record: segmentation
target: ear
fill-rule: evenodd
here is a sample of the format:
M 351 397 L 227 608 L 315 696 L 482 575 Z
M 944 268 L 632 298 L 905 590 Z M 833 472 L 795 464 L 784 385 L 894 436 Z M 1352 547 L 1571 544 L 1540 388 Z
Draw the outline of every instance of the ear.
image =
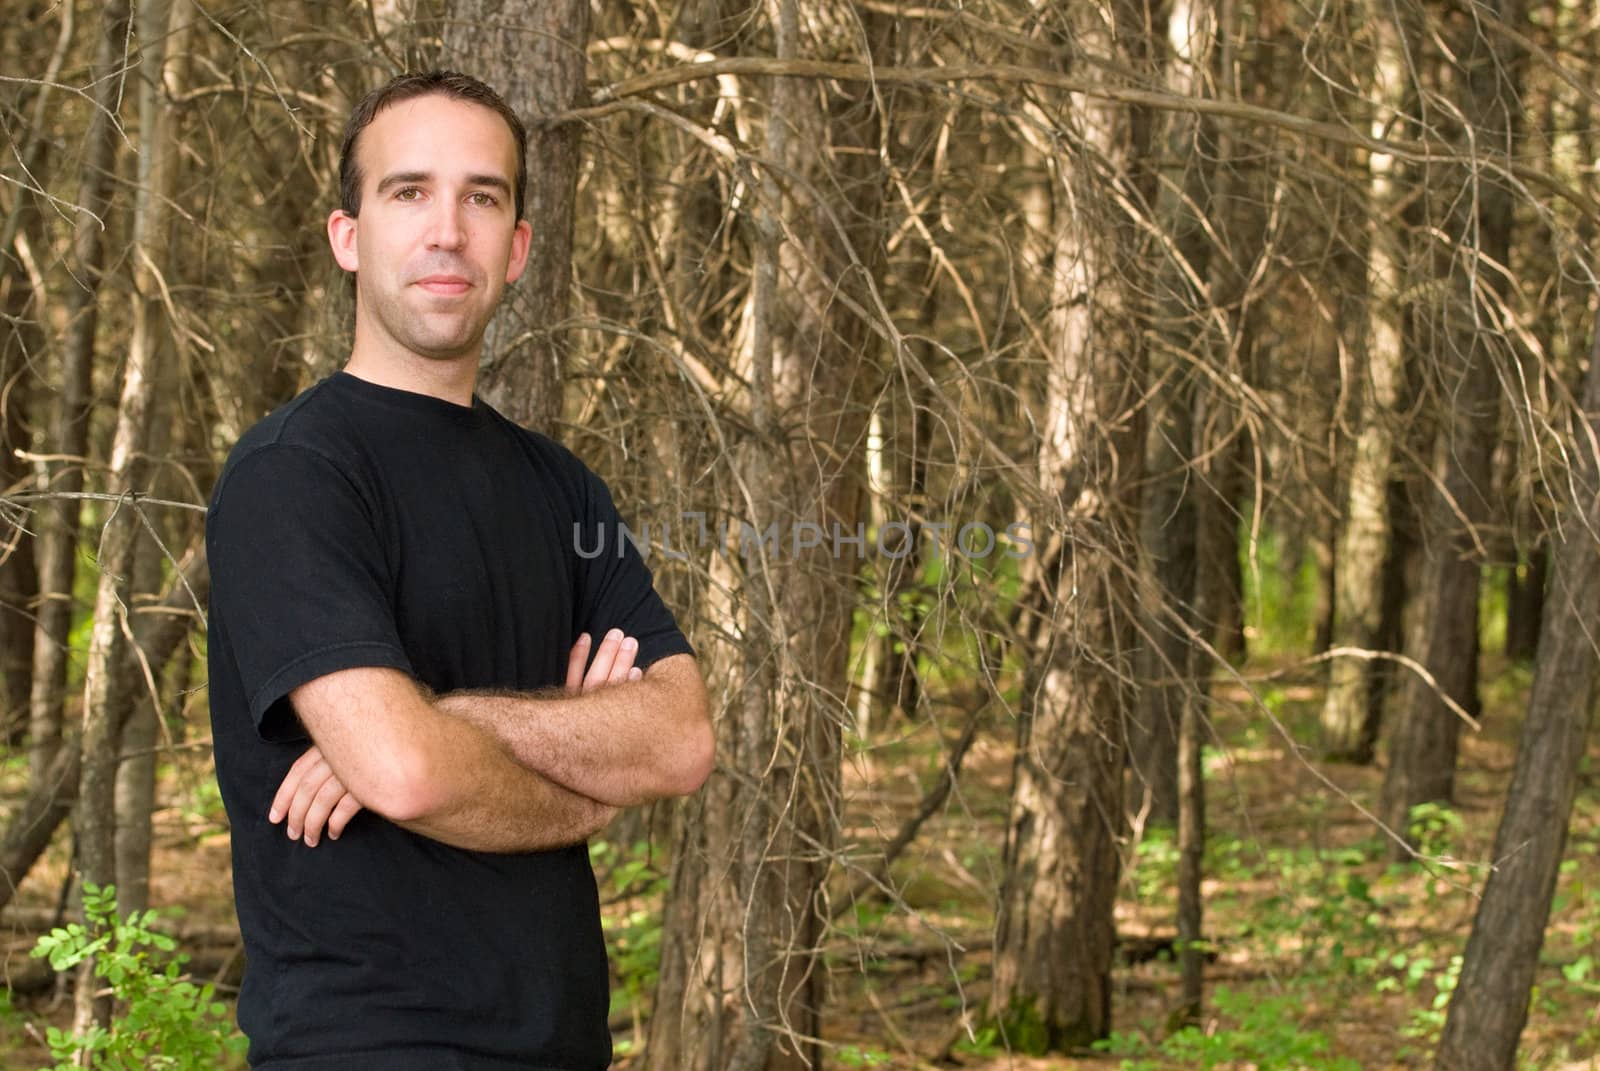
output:
M 523 273 L 526 267 L 531 243 L 531 225 L 526 219 L 518 221 L 515 229 L 507 268 L 506 281 L 508 285 L 514 283 Z
M 327 221 L 327 236 L 335 259 L 341 268 L 349 273 L 358 271 L 359 258 L 357 246 L 357 219 L 340 209 L 336 209 L 330 214 Z

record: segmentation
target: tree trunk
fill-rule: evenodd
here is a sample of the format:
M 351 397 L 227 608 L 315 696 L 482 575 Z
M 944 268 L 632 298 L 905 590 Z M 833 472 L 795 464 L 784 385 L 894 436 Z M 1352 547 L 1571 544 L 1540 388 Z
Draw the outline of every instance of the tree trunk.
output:
M 1177 950 L 1181 976 L 1182 997 L 1181 1016 L 1184 1022 L 1197 1023 L 1202 1013 L 1205 953 L 1204 944 L 1203 883 L 1206 818 L 1204 780 L 1203 747 L 1207 735 L 1199 697 L 1184 705 L 1179 726 L 1178 785 L 1179 792 Z
M 1452 409 L 1440 446 L 1443 486 L 1430 505 L 1431 540 L 1423 590 L 1430 609 L 1420 661 L 1437 682 L 1437 691 L 1414 674 L 1408 676 L 1382 795 L 1382 816 L 1389 827 L 1407 840 L 1410 809 L 1421 802 L 1452 800 L 1460 719 L 1438 694 L 1450 696 L 1470 713 L 1478 711 L 1477 666 L 1481 528 L 1491 515 L 1493 453 L 1498 440 L 1500 389 L 1496 368 L 1498 337 L 1476 322 L 1494 314 L 1477 295 L 1479 289 L 1504 292 L 1497 265 L 1507 264 L 1513 213 L 1510 189 L 1478 172 L 1461 178 L 1476 194 L 1458 196 L 1453 234 L 1478 234 L 1477 256 L 1448 251 L 1439 275 L 1451 283 L 1440 337 L 1444 340 L 1445 395 Z M 1467 142 L 1513 151 L 1520 107 L 1517 93 L 1522 51 L 1501 35 L 1484 35 L 1481 26 L 1466 24 L 1459 56 L 1464 72 Z M 1497 16 L 1512 25 L 1520 24 L 1523 0 L 1499 0 Z M 1397 859 L 1406 857 L 1408 845 L 1397 841 L 1391 843 Z
M 34 542 L 29 536 L 26 514 L 0 515 L 0 705 L 0 741 L 15 749 L 24 746 L 28 727 L 35 631 L 33 609 L 37 601 L 39 583 Z M 9 328 L 0 333 L 0 488 L 25 486 L 31 468 L 21 454 L 29 449 L 27 409 L 34 377 L 28 368 L 29 356 L 45 350 L 45 335 L 41 328 L 44 295 L 36 293 L 25 272 L 0 274 L 0 312 Z M 27 212 L 29 224 L 37 220 L 35 213 Z M 31 225 L 26 230 L 37 234 L 41 228 Z M 0 249 L 0 264 L 4 264 L 4 251 Z
M 1597 657 L 1592 620 L 1600 595 L 1600 463 L 1593 446 L 1600 434 L 1600 319 L 1596 320 L 1582 404 L 1584 411 L 1569 440 L 1575 444 L 1576 465 L 1566 521 L 1551 530 L 1556 559 L 1534 679 L 1514 773 L 1493 853 L 1494 860 L 1474 922 L 1434 1065 L 1437 1071 L 1512 1071 L 1558 877 L 1589 724 L 1596 699 Z
M 43 777 L 30 779 L 29 794 L 15 811 L 0 843 L 0 912 L 6 907 L 75 804 L 81 779 L 82 753 L 78 736 L 71 736 L 58 749 L 52 765 Z M 154 667 L 164 665 L 198 620 L 197 600 L 202 607 L 210 584 L 200 539 L 180 559 L 179 577 L 159 605 L 163 612 L 150 614 L 135 624 L 135 636 L 146 660 Z M 118 712 L 118 730 L 131 714 L 131 708 Z M 182 611 L 195 611 L 195 617 L 185 616 Z
M 1356 435 L 1337 547 L 1332 644 L 1340 647 L 1375 648 L 1382 628 L 1382 584 L 1390 534 L 1388 503 L 1391 464 L 1405 372 L 1401 296 L 1405 288 L 1405 234 L 1399 208 L 1409 189 L 1392 155 L 1369 153 L 1366 314 L 1364 340 L 1365 376 L 1357 391 Z M 1335 658 L 1329 665 L 1328 685 L 1320 717 L 1322 750 L 1330 758 L 1367 764 L 1373 753 L 1363 746 L 1375 659 Z M 1397 126 L 1410 98 L 1407 36 L 1385 7 L 1371 11 L 1377 100 L 1371 122 L 1373 137 L 1405 136 Z
M 68 291 L 66 332 L 61 347 L 61 381 L 49 440 L 50 452 L 65 460 L 40 490 L 74 494 L 84 486 L 83 460 L 88 453 L 93 364 L 103 252 L 103 226 L 111 201 L 111 174 L 118 134 L 113 120 L 124 82 L 118 71 L 123 60 L 129 19 L 128 0 L 113 0 L 104 6 L 94 64 L 94 104 L 88 125 L 72 252 L 74 286 Z M 30 703 L 30 776 L 41 779 L 52 765 L 60 744 L 67 675 L 68 640 L 73 610 L 80 502 L 73 497 L 44 502 L 38 513 L 40 592 Z
M 1261 379 L 1255 354 L 1262 316 L 1252 295 L 1251 279 L 1267 249 L 1273 181 L 1268 171 L 1221 166 L 1213 168 L 1210 221 L 1218 232 L 1217 245 L 1230 253 L 1209 258 L 1210 307 L 1222 313 L 1227 345 L 1218 355 L 1218 376 L 1201 384 L 1197 401 L 1195 430 L 1200 476 L 1197 498 L 1197 602 L 1201 633 L 1221 658 L 1242 662 L 1247 658 L 1240 529 L 1248 507 L 1252 444 L 1251 422 L 1245 417 L 1247 407 L 1235 383 L 1255 386 Z M 1225 0 L 1214 5 L 1219 21 L 1212 76 L 1221 95 L 1245 101 L 1275 79 L 1261 59 L 1272 50 L 1248 51 L 1243 47 L 1262 18 L 1260 13 Z M 1214 131 L 1217 161 L 1235 160 L 1248 134 L 1233 123 L 1218 123 Z
M 869 719 L 874 727 L 884 727 L 893 713 L 913 725 L 919 720 L 923 689 L 918 667 L 926 611 L 919 593 L 923 590 L 924 547 L 919 539 L 909 538 L 902 556 L 879 555 L 875 571 L 882 579 L 882 608 L 888 625 L 887 634 L 869 639 L 870 648 L 865 657 L 873 660 L 877 684 L 873 698 L 878 717 Z M 908 523 L 909 517 L 927 515 L 927 465 L 931 439 L 930 400 L 926 383 L 906 376 L 889 395 L 889 404 L 880 408 L 885 478 L 891 482 L 886 495 L 880 497 L 872 522 L 881 533 L 884 522 Z M 937 289 L 930 284 L 921 304 L 917 334 L 925 339 L 936 336 Z M 923 367 L 933 367 L 937 358 L 934 346 L 922 340 L 914 344 Z M 899 555 L 900 546 L 892 545 L 888 550 Z
M 746 309 L 737 380 L 747 384 L 749 438 L 737 446 L 725 510 L 760 533 L 773 525 L 779 541 L 769 548 L 756 536 L 734 562 L 713 559 L 711 590 L 727 592 L 707 659 L 726 684 L 718 730 L 719 775 L 684 810 L 664 921 L 660 977 L 645 1055 L 648 1068 L 752 1071 L 820 1066 L 825 973 L 820 952 L 828 916 L 824 886 L 839 833 L 841 730 L 847 719 L 849 629 L 856 586 L 856 554 L 800 549 L 790 538 L 810 523 L 827 533 L 856 531 L 861 485 L 856 459 L 820 444 L 863 441 L 871 389 L 863 323 L 847 306 L 866 303 L 852 277 L 860 263 L 849 243 L 870 232 L 881 209 L 881 182 L 874 178 L 877 156 L 859 140 L 875 128 L 865 87 L 854 87 L 846 101 L 850 123 L 822 111 L 816 85 L 810 79 L 773 79 L 756 208 L 753 277 Z M 858 24 L 840 7 L 818 4 L 806 11 L 821 50 L 851 47 Z M 797 55 L 800 16 L 796 0 L 777 0 L 769 6 L 779 58 Z M 836 183 L 848 192 L 822 203 Z M 847 219 L 843 235 L 831 219 Z
M 1157 595 L 1148 600 L 1140 658 L 1140 688 L 1136 717 L 1130 720 L 1129 753 L 1133 774 L 1128 813 L 1173 828 L 1179 819 L 1179 737 L 1186 707 L 1200 700 L 1199 665 L 1192 637 L 1198 634 L 1198 485 L 1195 455 L 1198 364 L 1210 361 L 1210 324 L 1202 309 L 1210 295 L 1195 288 L 1208 277 L 1211 242 L 1202 222 L 1209 213 L 1216 150 L 1210 126 L 1191 114 L 1167 115 L 1165 159 L 1175 163 L 1156 194 L 1157 222 L 1170 237 L 1171 249 L 1157 274 L 1155 321 L 1162 337 L 1150 358 L 1150 379 L 1163 385 L 1152 393 L 1145 459 L 1146 480 L 1141 511 L 1141 539 L 1150 563 Z M 1169 12 L 1166 84 L 1177 95 L 1204 95 L 1216 16 L 1207 3 L 1175 0 Z
M 586 101 L 585 76 L 591 5 L 583 0 L 451 0 L 444 38 L 445 62 L 480 78 L 499 91 L 528 127 L 526 215 L 534 227 L 526 274 L 511 288 L 488 330 L 479 392 L 512 420 L 551 435 L 560 416 L 572 281 L 572 252 L 581 128 L 578 124 L 545 125 L 543 117 L 568 111 Z
M 1505 654 L 1510 659 L 1528 661 L 1536 657 L 1541 617 L 1543 613 L 1548 568 L 1549 548 L 1544 538 L 1540 537 L 1526 554 L 1508 568 L 1506 579 L 1506 601 Z
M 26 484 L 31 467 L 21 454 L 33 446 L 27 434 L 27 408 L 35 376 L 29 368 L 31 354 L 45 352 L 45 294 L 37 291 L 14 246 L 20 236 L 38 248 L 43 230 L 34 197 L 20 192 L 0 228 L 0 305 L 7 328 L 0 340 L 0 452 L 0 487 L 13 488 Z M 13 747 L 25 746 L 29 724 L 39 579 L 35 542 L 28 537 L 26 514 L 5 518 L 9 527 L 0 538 L 0 701 L 0 740 Z M 44 73 L 34 93 L 26 138 L 15 152 L 19 165 L 16 178 L 25 181 L 43 174 L 46 157 L 48 111 L 74 34 L 75 4 L 61 4 L 57 38 Z
M 1381 580 L 1380 625 L 1375 641 L 1376 650 L 1398 652 L 1407 650 L 1406 616 L 1415 576 L 1420 571 L 1421 551 L 1419 536 L 1420 519 L 1412 495 L 1416 475 L 1413 470 L 1413 480 L 1393 479 L 1387 489 L 1388 549 Z M 1355 757 L 1357 761 L 1375 754 L 1389 699 L 1404 672 L 1393 661 L 1381 660 L 1374 664 L 1368 677 L 1367 708 Z
M 128 427 L 129 442 L 140 441 L 126 473 L 112 472 L 121 489 L 156 491 L 157 470 L 139 457 L 163 458 L 172 442 L 173 421 L 166 416 L 177 378 L 176 354 L 153 266 L 159 266 L 170 288 L 178 274 L 169 234 L 170 206 L 177 188 L 176 148 L 180 143 L 176 116 L 166 102 L 182 92 L 193 8 L 170 0 L 140 0 L 140 37 L 157 44 L 142 56 L 140 195 L 135 207 L 135 310 L 129 368 L 138 360 L 146 366 L 143 382 L 125 383 L 122 418 L 131 422 L 143 416 L 144 431 Z M 150 691 L 142 669 L 124 641 L 112 645 L 120 666 L 116 677 L 129 696 L 110 705 L 134 708 L 120 734 L 114 789 L 114 865 L 120 909 L 130 912 L 147 908 L 160 702 Z M 129 568 L 122 585 L 137 618 L 140 603 L 160 595 L 164 555 L 142 523 L 133 531 L 134 546 L 126 550 Z M 150 516 L 145 519 L 171 546 L 183 526 L 165 523 L 169 518 Z M 130 411 L 130 391 L 142 396 Z
M 1052 527 L 1063 536 L 1062 548 L 1047 565 L 1048 596 L 1021 712 L 997 928 L 991 1012 L 1011 1044 L 1027 1035 L 1053 1050 L 1083 1046 L 1109 1033 L 1115 901 L 1122 831 L 1123 727 L 1133 698 L 1129 690 L 1136 609 L 1133 594 L 1138 528 L 1137 492 L 1144 440 L 1138 401 L 1143 383 L 1142 348 L 1132 324 L 1130 266 L 1139 261 L 1104 183 L 1131 184 L 1148 135 L 1138 112 L 1076 95 L 1062 117 L 1087 155 L 1060 160 L 1062 181 L 1072 187 L 1056 200 L 1052 314 L 1045 394 L 1037 421 L 1043 435 L 1038 457 L 1042 485 L 1052 500 Z M 1060 11 L 1071 24 L 1057 28 L 1075 53 L 1124 58 L 1132 68 L 1146 69 L 1143 11 L 1119 2 L 1108 26 L 1086 5 Z
M 168 34 L 169 0 L 140 0 L 137 19 L 140 60 L 140 145 L 138 194 L 134 211 L 132 332 L 126 361 L 110 463 L 109 486 L 114 493 L 131 496 L 114 504 L 100 534 L 97 589 L 86 669 L 80 784 L 74 822 L 81 882 L 113 886 L 117 879 L 117 772 L 123 713 L 136 705 L 133 696 L 142 683 L 133 673 L 126 635 L 132 632 L 127 610 L 132 602 L 131 578 L 138 541 L 146 536 L 135 494 L 149 469 L 144 457 L 157 402 L 154 388 L 168 348 L 162 327 L 163 316 L 156 267 L 165 261 L 164 219 L 171 194 L 175 141 L 170 141 L 161 79 Z M 74 1027 L 79 1036 L 110 1023 L 111 1000 L 97 994 L 93 956 L 79 965 Z M 142 820 L 148 825 L 148 803 Z

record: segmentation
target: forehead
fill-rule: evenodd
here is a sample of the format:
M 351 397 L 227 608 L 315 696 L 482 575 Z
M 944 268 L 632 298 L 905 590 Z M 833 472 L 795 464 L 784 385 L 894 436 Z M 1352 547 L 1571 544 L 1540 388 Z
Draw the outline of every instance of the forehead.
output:
M 483 105 L 438 94 L 431 94 L 398 102 L 381 110 L 360 134 L 356 148 L 365 188 L 373 189 L 385 174 L 399 170 L 450 173 L 501 174 L 509 184 L 514 180 L 516 165 L 516 143 L 508 124 L 498 113 Z

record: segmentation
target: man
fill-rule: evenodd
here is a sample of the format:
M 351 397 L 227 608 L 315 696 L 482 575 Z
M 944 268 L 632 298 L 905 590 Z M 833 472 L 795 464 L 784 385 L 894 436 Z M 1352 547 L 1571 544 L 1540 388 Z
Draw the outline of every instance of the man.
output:
M 400 78 L 369 96 L 352 112 L 341 154 L 341 206 L 327 221 L 334 257 L 356 280 L 356 328 L 349 364 L 246 432 L 229 457 L 213 495 L 207 533 L 213 583 L 208 652 L 217 774 L 232 826 L 235 893 L 249 963 L 238 1005 L 254 1068 L 301 1071 L 601 1068 L 609 1064 L 608 980 L 595 883 L 584 842 L 623 807 L 697 790 L 713 762 L 704 690 L 693 656 L 632 545 L 588 560 L 578 553 L 620 522 L 605 485 L 566 450 L 507 421 L 473 394 L 485 323 L 527 259 L 531 224 L 523 219 L 525 132 L 493 90 L 463 75 L 437 72 Z

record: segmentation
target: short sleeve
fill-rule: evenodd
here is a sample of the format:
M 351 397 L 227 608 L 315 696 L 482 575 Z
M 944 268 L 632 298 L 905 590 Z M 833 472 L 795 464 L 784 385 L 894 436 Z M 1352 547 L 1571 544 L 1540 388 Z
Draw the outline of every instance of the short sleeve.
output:
M 653 585 L 653 576 L 634 543 L 624 534 L 624 525 L 605 483 L 584 466 L 581 531 L 575 534 L 574 547 L 579 549 L 580 585 L 577 612 L 579 631 L 588 631 L 596 640 L 611 628 L 619 628 L 640 643 L 634 664 L 642 669 L 672 654 L 695 652 Z
M 375 665 L 411 672 L 396 626 L 382 540 L 372 515 L 351 481 L 323 456 L 301 446 L 273 445 L 259 448 L 228 466 L 207 517 L 207 550 L 212 582 L 212 625 L 234 663 L 256 730 L 266 740 L 281 740 L 300 731 L 286 696 L 297 686 L 341 669 Z

